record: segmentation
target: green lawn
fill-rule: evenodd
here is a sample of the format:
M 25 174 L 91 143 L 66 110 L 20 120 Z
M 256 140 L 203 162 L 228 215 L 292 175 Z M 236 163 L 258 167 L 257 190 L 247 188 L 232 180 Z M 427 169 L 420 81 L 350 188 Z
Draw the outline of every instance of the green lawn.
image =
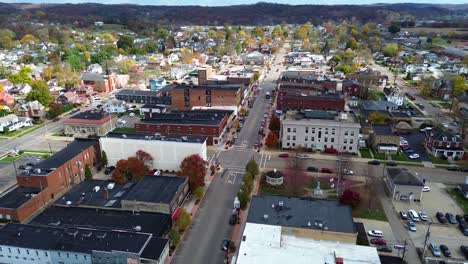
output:
M 378 153 L 376 152 L 371 150 L 375 159 L 384 160 L 386 160 L 386 157 L 384 153 Z
M 23 136 L 32 132 L 42 127 L 44 125 L 42 124 L 38 124 L 40 125 L 35 125 L 28 127 L 23 128 L 19 130 L 14 131 L 5 133 L 1 132 L 0 133 L 0 137 L 8 138 L 19 137 Z
M 117 128 L 112 131 L 115 132 L 121 132 L 132 133 L 136 133 L 136 129 L 132 127 L 119 127 L 121 128 Z
M 367 208 L 357 207 L 358 208 L 353 208 L 352 212 L 353 216 L 354 217 L 368 219 L 378 220 L 383 221 L 387 221 L 387 218 L 384 211 L 382 210 L 374 210 L 372 211 Z
M 455 188 L 450 188 L 452 189 L 448 189 L 447 191 L 449 194 L 457 203 L 464 212 L 466 214 L 468 214 L 468 199 L 464 197 L 463 196 L 459 190 Z
M 259 194 L 270 195 L 287 195 L 287 191 L 284 186 L 272 186 L 266 183 L 267 182 L 262 182 L 260 185 L 259 190 Z
M 431 162 L 435 164 L 441 164 L 446 165 L 451 164 L 446 160 L 445 160 L 432 156 L 430 156 Z
M 0 162 L 11 162 L 16 161 L 22 157 L 22 155 L 20 155 L 13 157 L 9 156 L 5 156 L 0 159 Z
M 361 149 L 360 151 L 359 149 L 362 158 L 366 158 L 371 159 L 372 157 L 370 152 L 369 149 Z
M 391 155 L 392 160 L 397 161 L 410 161 L 410 160 L 406 155 L 402 154 L 395 154 Z

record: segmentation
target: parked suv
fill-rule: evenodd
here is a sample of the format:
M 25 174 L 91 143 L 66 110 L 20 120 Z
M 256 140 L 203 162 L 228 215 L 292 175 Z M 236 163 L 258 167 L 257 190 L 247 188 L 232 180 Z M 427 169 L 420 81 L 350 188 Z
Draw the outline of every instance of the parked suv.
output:
M 442 212 L 437 212 L 436 214 L 436 218 L 438 219 L 440 223 L 445 224 L 447 223 L 447 219 L 446 218 Z
M 435 257 L 439 257 L 441 256 L 441 252 L 438 246 L 433 242 L 431 243 L 430 243 L 429 247 L 432 253 Z

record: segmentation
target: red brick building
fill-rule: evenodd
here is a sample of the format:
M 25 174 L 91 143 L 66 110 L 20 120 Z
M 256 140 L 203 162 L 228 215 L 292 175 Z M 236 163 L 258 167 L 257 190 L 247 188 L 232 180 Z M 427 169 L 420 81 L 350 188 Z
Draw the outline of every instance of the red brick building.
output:
M 351 96 L 355 96 L 360 98 L 364 98 L 366 96 L 367 92 L 367 88 L 363 86 L 360 82 L 352 80 L 347 80 L 343 82 L 342 88 L 343 94 L 349 95 Z
M 100 156 L 99 144 L 97 140 L 83 140 L 74 140 L 65 148 L 45 160 L 34 166 L 32 170 L 24 172 L 17 176 L 17 186 L 3 194 L 0 198 L 0 219 L 14 220 L 22 223 L 30 217 L 49 202 L 65 191 L 71 186 L 82 181 L 85 178 L 84 171 L 86 165 L 92 168 L 96 165 L 99 160 Z
M 221 85 L 201 85 L 197 86 L 181 85 L 174 86 L 170 92 L 172 99 L 172 107 L 177 110 L 189 110 L 193 107 L 220 106 L 239 106 L 244 98 L 244 90 L 247 88 L 242 84 L 223 84 Z
M 277 110 L 300 110 L 304 109 L 319 110 L 344 111 L 345 102 L 344 98 L 338 94 L 334 93 L 325 93 L 322 91 L 313 90 L 308 88 L 298 87 L 281 87 L 278 92 L 277 103 Z
M 143 119 L 134 125 L 137 132 L 154 134 L 158 134 L 162 136 L 172 135 L 183 136 L 200 136 L 207 137 L 207 145 L 219 145 L 223 143 L 223 138 L 225 138 L 226 127 L 232 117 L 233 111 L 211 110 L 198 110 L 194 111 L 174 111 L 170 113 L 162 113 L 147 119 Z
M 282 86 L 308 88 L 330 92 L 335 92 L 337 88 L 337 82 L 335 81 L 327 80 L 323 80 L 321 81 L 313 79 L 295 78 L 283 76 L 280 81 L 279 84 Z
M 432 155 L 436 157 L 448 157 L 453 159 L 457 158 L 461 159 L 464 155 L 463 142 L 462 138 L 450 132 L 439 129 L 434 129 L 426 131 L 425 140 L 425 147 L 428 152 Z

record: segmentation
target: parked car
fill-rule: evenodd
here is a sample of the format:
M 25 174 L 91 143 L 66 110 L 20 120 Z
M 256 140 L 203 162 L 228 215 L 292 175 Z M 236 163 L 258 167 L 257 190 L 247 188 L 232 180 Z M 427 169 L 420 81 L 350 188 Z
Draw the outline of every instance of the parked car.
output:
M 55 118 L 51 121 L 56 122 L 60 120 L 60 118 L 58 117 Z
M 412 153 L 414 154 L 410 154 L 409 157 L 411 159 L 419 159 L 420 157 L 420 155 L 416 153 Z
M 445 224 L 447 223 L 447 219 L 446 218 L 442 212 L 437 212 L 436 214 L 436 218 L 438 219 L 440 223 Z
M 448 222 L 452 224 L 456 224 L 457 222 L 456 218 L 455 217 L 452 213 L 446 213 L 445 216 Z
M 393 251 L 392 247 L 387 245 L 382 245 L 384 246 L 379 246 L 377 247 L 377 251 L 384 252 L 392 253 L 391 252 Z
M 467 223 L 464 221 L 460 222 L 459 223 L 459 228 L 462 233 L 466 236 L 468 236 L 468 223 Z
M 369 230 L 368 233 L 369 236 L 376 237 L 383 237 L 383 232 L 379 230 Z
M 451 257 L 451 253 L 449 249 L 446 245 L 442 244 L 441 244 L 439 248 L 440 248 L 440 250 L 445 257 Z
M 432 253 L 435 257 L 439 257 L 441 256 L 441 252 L 437 245 L 438 244 L 436 244 L 433 242 L 431 242 L 429 246 L 430 249 Z
M 299 159 L 309 159 L 309 156 L 305 154 L 298 154 L 297 157 Z
M 425 185 L 422 189 L 422 192 L 429 192 L 430 191 L 430 187 L 426 186 Z
M 347 169 L 343 169 L 343 174 L 346 175 L 353 175 L 354 174 L 352 170 Z
M 468 172 L 468 166 L 464 166 L 466 167 L 462 167 L 461 166 L 460 171 L 464 172 Z
M 227 251 L 229 248 L 230 241 L 225 239 L 224 241 L 223 239 L 221 250 L 223 251 Z
M 399 165 L 395 162 L 393 161 L 389 161 L 385 163 L 387 164 L 385 165 L 392 167 Z
M 370 238 L 370 242 L 371 244 L 380 245 L 387 245 L 387 243 L 384 239 L 380 238 L 372 238 L 371 240 Z
M 460 167 L 458 166 L 448 166 L 446 169 L 450 171 L 459 171 L 460 169 Z
M 467 245 L 464 245 L 460 246 L 460 249 L 466 260 L 467 259 L 468 261 L 468 247 Z
M 312 172 L 319 172 L 319 169 L 315 167 L 307 167 L 307 171 Z
M 112 172 L 115 168 L 115 166 L 110 166 L 106 168 L 104 172 L 106 174 L 104 175 L 109 175 L 111 172 L 112 174 Z
M 412 221 L 408 221 L 407 226 L 410 231 L 416 232 L 416 224 Z
M 458 222 L 461 223 L 465 222 L 466 224 L 466 221 L 463 215 L 456 215 L 455 217 Z
M 237 215 L 238 214 L 234 213 L 230 216 L 229 223 L 231 225 L 235 225 L 237 222 Z
M 18 169 L 23 170 L 27 169 L 26 168 L 26 166 L 24 165 L 20 165 L 18 168 Z
M 321 168 L 320 171 L 322 173 L 326 173 L 330 174 L 334 173 L 334 170 L 330 168 Z
M 376 160 L 372 160 L 367 162 L 369 163 L 367 164 L 372 165 L 380 165 L 380 161 Z
M 405 93 L 406 97 L 407 97 L 412 101 L 417 100 L 415 99 L 417 98 L 412 95 L 408 93 Z
M 282 153 L 278 155 L 278 157 L 283 158 L 288 158 L 289 156 L 289 154 L 287 153 Z
M 420 211 L 419 214 L 419 216 L 422 221 L 426 221 L 428 220 L 428 216 L 427 215 L 424 211 Z
M 401 218 L 401 219 L 406 220 L 408 219 L 408 215 L 407 212 L 402 211 L 401 210 L 399 214 Z

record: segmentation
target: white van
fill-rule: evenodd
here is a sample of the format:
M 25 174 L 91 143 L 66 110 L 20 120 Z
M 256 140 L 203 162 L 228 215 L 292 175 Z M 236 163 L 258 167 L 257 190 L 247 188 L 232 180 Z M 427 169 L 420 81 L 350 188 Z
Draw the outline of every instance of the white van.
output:
M 415 222 L 419 222 L 420 220 L 418 213 L 414 210 L 410 210 L 409 209 L 408 214 L 411 220 Z

